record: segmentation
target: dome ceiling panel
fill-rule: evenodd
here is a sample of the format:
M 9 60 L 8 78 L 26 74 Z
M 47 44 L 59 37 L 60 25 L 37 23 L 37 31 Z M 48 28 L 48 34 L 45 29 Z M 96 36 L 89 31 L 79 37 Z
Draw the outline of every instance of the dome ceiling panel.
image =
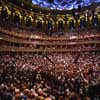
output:
M 40 6 L 44 8 L 47 8 L 61 10 L 70 10 L 75 8 L 76 10 L 80 4 L 81 8 L 82 7 L 88 6 L 94 3 L 99 3 L 100 1 L 100 0 L 32 0 L 32 3 L 36 5 Z

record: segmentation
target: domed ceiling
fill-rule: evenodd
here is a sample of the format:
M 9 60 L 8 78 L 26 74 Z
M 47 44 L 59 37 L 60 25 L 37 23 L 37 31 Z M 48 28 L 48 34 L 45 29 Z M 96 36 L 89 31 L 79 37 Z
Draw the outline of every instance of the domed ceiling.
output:
M 49 8 L 53 10 L 53 9 L 62 10 L 70 10 L 74 8 L 77 9 L 79 5 L 82 7 L 91 5 L 91 4 L 95 3 L 99 3 L 100 1 L 100 0 L 32 0 L 32 3 L 41 7 L 45 8 Z

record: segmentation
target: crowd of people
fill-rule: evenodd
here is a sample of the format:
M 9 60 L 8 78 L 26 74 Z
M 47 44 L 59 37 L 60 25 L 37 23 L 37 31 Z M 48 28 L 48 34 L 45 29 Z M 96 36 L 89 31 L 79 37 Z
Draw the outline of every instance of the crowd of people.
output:
M 14 10 L 10 10 L 14 8 L 10 8 L 8 5 L 8 8 L 5 4 L 5 7 L 2 3 L 1 7 L 0 20 L 1 20 L 0 22 L 0 26 L 4 27 L 5 26 L 10 27 L 14 26 L 12 27 L 23 28 L 20 31 L 20 32 L 30 34 L 30 33 L 34 34 L 43 35 L 58 36 L 69 35 L 69 34 L 71 35 L 75 34 L 73 35 L 80 34 L 84 34 L 85 31 L 85 34 L 88 34 L 88 32 L 92 33 L 96 33 L 97 31 L 99 34 L 99 22 L 98 15 L 94 15 L 90 17 L 93 17 L 90 24 L 88 25 L 87 25 L 88 23 L 86 22 L 86 18 L 84 19 L 85 18 L 81 19 L 80 17 L 79 27 L 78 28 L 76 24 L 75 26 L 75 20 L 69 21 L 69 23 L 66 27 L 66 29 L 64 29 L 64 24 L 62 20 L 60 21 L 58 21 L 58 26 L 53 26 L 53 23 L 50 24 L 49 21 L 51 20 L 46 21 L 48 22 L 45 26 L 41 25 L 43 24 L 43 21 L 40 19 L 33 19 L 36 21 L 32 22 L 32 19 L 28 16 L 30 15 L 24 16 L 21 15 L 21 12 L 18 11 L 18 12 L 15 11 L 14 13 Z M 22 22 L 21 16 L 24 17 L 24 19 Z M 33 25 L 32 27 L 32 23 L 35 23 L 34 27 Z M 53 27 L 59 27 L 56 29 L 57 28 L 53 29 Z M 92 28 L 87 28 L 89 26 Z M 45 27 L 45 29 L 42 28 Z M 83 25 L 85 24 L 85 26 Z M 10 13 L 12 14 L 9 14 Z M 85 20 L 85 23 L 84 22 Z M 22 30 L 23 29 L 25 30 Z M 67 31 L 64 31 L 65 30 Z
M 8 4 L 7 5 L 3 2 L 1 2 L 1 23 L 2 21 L 1 25 L 15 25 L 17 27 L 22 26 L 31 27 L 32 31 L 36 31 L 38 30 L 41 34 L 41 30 L 42 32 L 46 32 L 47 35 L 55 35 L 53 34 L 60 36 L 58 35 L 62 35 L 66 34 L 64 33 L 65 31 L 70 32 L 77 32 L 81 30 L 82 31 L 87 31 L 91 30 L 97 32 L 99 32 L 100 31 L 99 28 L 99 13 L 98 13 L 94 11 L 89 11 L 87 14 L 91 13 L 90 16 L 83 16 L 80 14 L 76 16 L 80 16 L 78 18 L 74 16 L 72 16 L 74 14 L 71 14 L 72 19 L 71 17 L 71 19 L 66 17 L 62 18 L 62 14 L 60 17 L 53 16 L 52 14 L 52 16 L 48 15 L 47 19 L 45 18 L 45 14 L 40 14 L 40 15 L 37 13 L 33 14 L 35 13 L 31 12 L 32 15 L 30 16 L 29 12 L 26 10 L 14 5 L 10 3 L 10 5 L 7 1 Z M 56 20 L 54 20 L 54 17 L 56 17 Z M 33 19 L 33 17 L 34 15 L 35 16 L 34 18 L 36 19 Z M 67 22 L 67 26 L 65 23 Z M 68 22 L 66 21 L 67 18 Z M 84 12 L 83 12 L 84 14 L 86 13 Z M 88 19 L 92 18 L 91 19 L 91 20 Z M 58 23 L 58 25 L 55 24 Z M 14 6 L 14 8 L 12 7 Z M 58 13 L 57 15 L 59 15 Z M 66 29 L 65 27 L 66 25 Z M 26 12 L 28 13 L 25 13 Z M 42 18 L 39 18 L 40 17 Z M 79 22 L 76 22 L 77 21 Z M 33 24 L 34 23 L 36 24 Z M 45 23 L 47 24 L 44 24 Z
M 78 53 L 72 54 L 74 53 L 60 54 L 32 54 L 26 53 L 28 54 L 10 53 L 3 53 L 3 51 L 0 55 L 0 100 L 100 100 L 100 99 L 95 92 L 99 92 L 100 93 L 99 89 L 100 81 L 100 56 L 100 52 L 94 52 L 88 53 L 90 52 L 82 53 Z M 93 87 L 96 87 L 94 86 L 98 86 L 95 91 Z
M 27 25 L 26 26 L 20 25 L 20 17 L 18 13 L 11 12 L 13 19 L 13 22 L 10 18 L 6 7 L 2 7 L 0 19 L 1 19 L 0 23 L 1 39 L 1 46 L 3 45 L 7 47 L 8 46 L 12 48 L 17 47 L 24 47 L 24 48 L 28 47 L 32 48 L 32 50 L 35 48 L 41 49 L 41 44 L 43 43 L 44 45 L 43 50 L 48 49 L 64 49 L 66 50 L 71 48 L 72 50 L 74 43 L 75 45 L 74 49 L 77 49 L 78 53 L 52 53 L 48 54 L 42 53 L 44 54 L 28 53 L 20 53 L 14 52 L 16 53 L 6 52 L 0 52 L 0 100 L 100 100 L 100 52 L 98 52 L 94 49 L 98 49 L 100 47 L 99 44 L 94 43 L 94 40 L 99 40 L 100 36 L 96 38 L 96 35 L 100 32 L 96 33 L 96 32 L 91 30 L 87 32 L 83 30 L 81 31 L 79 30 L 76 32 L 73 31 L 69 33 L 67 32 L 63 33 L 63 31 L 59 32 L 58 31 L 51 34 L 51 33 L 47 34 L 46 33 L 36 29 L 36 31 L 33 27 L 29 27 L 31 23 L 23 23 Z M 3 38 L 4 40 L 4 36 L 8 39 L 8 38 L 11 39 L 11 37 L 19 42 L 17 43 L 13 43 L 2 41 Z M 93 41 L 93 44 L 89 45 L 90 44 L 76 46 L 79 42 L 83 42 L 86 41 Z M 94 18 L 93 21 L 93 25 L 96 30 L 100 27 L 96 27 L 100 24 L 94 21 L 98 18 Z M 27 42 L 34 42 L 33 45 L 29 44 L 29 45 L 24 44 L 22 46 L 19 40 Z M 81 26 L 79 28 L 84 27 L 85 29 L 84 23 L 80 21 Z M 39 24 L 37 28 L 41 28 L 42 29 L 41 23 L 37 23 L 35 24 Z M 63 34 L 63 38 L 58 40 L 56 39 Z M 58 46 L 52 46 L 52 44 L 57 44 L 58 42 Z M 62 24 L 61 24 L 59 28 L 59 30 L 61 26 L 63 30 Z M 65 45 L 64 46 L 61 44 L 65 43 Z M 72 29 L 75 26 L 71 26 Z M 46 35 L 51 35 L 51 37 Z M 4 35 L 4 33 L 8 33 L 6 34 Z M 50 29 L 51 31 L 51 26 Z M 85 51 L 87 50 L 88 52 Z
M 32 15 L 34 16 L 34 22 L 32 22 L 31 15 L 29 18 L 29 14 L 25 9 L 25 12 L 20 12 L 18 7 L 14 9 L 14 8 L 8 4 L 3 4 L 2 0 L 0 0 L 1 11 L 0 14 L 0 26 L 1 38 L 0 43 L 1 41 L 1 46 L 3 45 L 7 47 L 8 46 L 12 48 L 17 47 L 32 48 L 32 50 L 35 48 L 41 49 L 41 44 L 44 43 L 44 45 L 43 50 L 48 49 L 68 49 L 73 48 L 74 42 L 78 41 L 76 45 L 76 42 L 75 45 L 74 49 L 77 49 L 78 53 L 52 53 L 48 54 L 42 53 L 44 54 L 28 53 L 20 53 L 14 52 L 16 53 L 6 52 L 0 52 L 0 100 L 100 100 L 100 52 L 96 52 L 96 49 L 100 48 L 99 44 L 94 43 L 90 45 L 80 45 L 79 47 L 75 46 L 80 42 L 89 41 L 100 40 L 100 36 L 96 37 L 99 33 L 99 20 L 98 15 L 93 12 L 91 14 L 91 19 L 89 16 L 90 21 L 89 25 L 85 25 L 89 23 L 86 20 L 86 18 L 84 19 L 79 18 L 79 27 L 75 26 L 74 20 L 71 21 L 68 19 L 69 22 L 65 28 L 63 21 L 60 22 L 60 24 L 58 20 L 55 24 L 58 22 L 57 26 L 53 26 L 53 24 L 54 23 L 50 22 L 50 19 L 45 22 L 45 26 L 42 25 L 42 20 L 38 19 L 35 19 L 38 15 Z M 19 42 L 18 43 L 12 42 L 13 43 L 3 41 L 5 35 L 6 38 L 13 39 L 11 38 L 15 39 Z M 25 45 L 21 44 L 19 40 L 27 42 L 34 42 L 33 45 L 29 44 L 30 45 L 23 44 Z M 58 46 L 51 46 L 51 48 L 49 43 L 53 44 L 57 44 L 58 42 Z M 59 39 L 58 40 L 56 39 L 60 37 L 58 36 L 63 37 L 63 41 Z M 63 46 L 59 43 L 65 43 L 65 46 Z M 87 50 L 88 52 L 84 52 L 82 51 Z M 40 46 L 39 48 L 37 45 L 38 43 Z M 45 47 L 46 43 L 47 44 L 49 45 Z M 6 34 L 4 35 L 4 33 L 8 33 Z M 66 44 L 69 43 L 70 45 Z
M 61 37 L 61 38 L 65 37 L 69 40 L 75 40 L 73 39 L 77 38 L 75 39 L 80 38 L 86 39 L 84 38 L 91 39 L 93 38 L 88 38 L 94 36 L 99 35 L 99 32 L 85 31 L 87 32 L 82 31 L 78 33 L 79 32 L 63 32 L 65 33 L 61 36 L 57 35 L 57 32 L 53 33 L 52 36 L 47 35 L 46 32 L 42 32 L 34 31 L 30 28 L 23 27 L 19 27 L 11 26 L 13 27 L 9 26 L 1 26 L 0 29 L 2 31 L 7 32 L 13 35 L 18 36 L 19 34 L 19 37 L 26 37 L 33 38 L 38 37 L 36 38 L 47 37 L 53 37 L 57 38 Z

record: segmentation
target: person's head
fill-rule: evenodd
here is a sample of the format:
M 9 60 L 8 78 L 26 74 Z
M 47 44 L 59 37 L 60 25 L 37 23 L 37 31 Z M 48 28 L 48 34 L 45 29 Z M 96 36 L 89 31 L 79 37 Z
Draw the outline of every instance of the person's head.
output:
M 91 100 L 91 98 L 89 97 L 85 97 L 85 100 Z
M 45 100 L 45 98 L 41 96 L 39 96 L 34 99 L 36 100 Z
M 48 97 L 46 98 L 44 99 L 46 100 L 53 100 L 49 97 Z

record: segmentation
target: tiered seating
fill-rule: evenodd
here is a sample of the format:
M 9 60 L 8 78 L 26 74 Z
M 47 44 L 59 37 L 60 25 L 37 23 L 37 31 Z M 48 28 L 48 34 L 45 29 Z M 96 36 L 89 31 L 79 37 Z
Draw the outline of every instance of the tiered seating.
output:
M 1 35 L 0 33 L 1 48 L 0 50 L 3 51 L 16 51 L 21 52 L 19 51 L 34 52 L 68 52 L 72 51 L 70 52 L 88 51 L 96 51 L 100 50 L 99 46 L 100 44 L 100 35 L 98 34 L 93 34 L 95 35 L 91 34 L 90 36 L 88 35 L 71 36 L 63 37 L 53 37 L 45 36 L 47 37 L 31 34 L 32 35 L 25 34 L 14 29 L 1 28 Z M 9 49 L 6 49 L 7 48 Z

